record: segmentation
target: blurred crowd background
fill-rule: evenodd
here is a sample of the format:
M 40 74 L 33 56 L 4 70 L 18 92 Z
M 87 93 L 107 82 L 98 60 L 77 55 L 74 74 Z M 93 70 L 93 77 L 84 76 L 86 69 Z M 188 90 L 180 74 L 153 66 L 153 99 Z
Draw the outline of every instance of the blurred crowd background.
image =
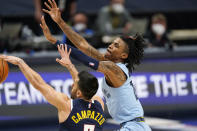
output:
M 136 1 L 138 0 L 99 0 L 95 1 L 89 0 L 56 0 L 61 11 L 63 19 L 77 32 L 84 36 L 95 48 L 104 48 L 117 36 L 126 34 L 133 35 L 137 32 L 143 34 L 146 41 L 146 48 L 165 48 L 166 51 L 170 51 L 179 46 L 185 46 L 196 45 L 197 35 L 197 12 L 197 4 L 195 0 L 183 0 L 179 1 L 161 0 L 152 0 L 148 1 L 144 0 Z M 35 51 L 48 50 L 56 50 L 49 44 L 42 44 L 42 47 L 32 43 L 46 43 L 45 39 L 41 39 L 43 34 L 39 26 L 41 17 L 43 14 L 52 33 L 65 43 L 72 44 L 58 27 L 51 19 L 49 15 L 43 13 L 42 8 L 46 8 L 44 4 L 44 0 L 27 0 L 29 1 L 21 0 L 16 1 L 14 0 L 8 0 L 6 1 L 2 1 L 0 11 L 0 45 L 1 49 L 0 52 L 25 52 L 28 54 Z
M 134 35 L 137 33 L 143 34 L 145 41 L 145 57 L 142 63 L 133 74 L 136 89 L 145 111 L 145 118 L 148 117 L 147 121 L 155 131 L 195 131 L 197 124 L 197 23 L 197 0 L 55 0 L 61 10 L 63 19 L 77 32 L 84 37 L 93 46 L 101 52 L 105 51 L 107 46 L 119 35 Z M 46 40 L 39 25 L 41 21 L 41 16 L 44 15 L 46 22 L 49 27 L 52 34 L 63 43 L 73 45 L 57 25 L 51 20 L 50 16 L 42 11 L 42 8 L 47 8 L 43 5 L 46 0 L 0 0 L 0 53 L 18 56 L 22 58 L 38 72 L 40 72 L 46 81 L 53 86 L 56 90 L 68 93 L 70 88 L 71 78 L 68 72 L 62 67 L 55 62 L 55 58 L 59 57 L 56 47 Z M 45 130 L 50 131 L 56 131 L 58 123 L 56 110 L 51 106 L 43 102 L 39 94 L 32 94 L 31 87 L 20 72 L 15 66 L 10 65 L 10 72 L 7 80 L 2 84 L 0 84 L 0 130 L 11 131 L 41 131 Z M 105 128 L 105 131 L 112 131 L 120 126 L 111 121 L 108 112 L 106 111 L 107 118 L 109 118 L 108 124 Z M 101 75 L 73 60 L 79 71 L 86 70 L 93 72 L 100 80 Z

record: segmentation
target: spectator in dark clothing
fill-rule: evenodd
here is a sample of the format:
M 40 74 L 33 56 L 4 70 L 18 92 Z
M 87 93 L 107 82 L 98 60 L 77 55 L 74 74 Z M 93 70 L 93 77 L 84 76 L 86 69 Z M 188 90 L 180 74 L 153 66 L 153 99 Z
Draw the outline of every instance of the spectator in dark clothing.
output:
M 125 0 L 109 0 L 110 2 L 110 4 L 101 8 L 98 14 L 97 22 L 98 28 L 99 33 L 102 35 L 112 35 L 125 34 L 130 33 L 132 26 L 132 18 L 127 10 L 124 6 L 124 4 Z
M 58 7 L 62 13 L 62 18 L 66 21 L 68 22 L 69 20 L 73 15 L 76 11 L 76 1 L 78 0 L 55 0 L 58 6 Z M 46 5 L 45 7 L 44 2 L 48 2 L 48 0 L 34 0 L 35 8 L 35 14 L 34 12 L 35 19 L 38 23 L 39 26 L 41 18 L 41 17 L 43 13 L 42 10 L 44 7 L 46 10 Z M 46 22 L 49 26 L 50 29 L 53 34 L 55 34 L 59 33 L 59 29 L 57 25 L 51 19 L 49 15 L 46 15 L 45 18 Z M 38 28 L 33 31 L 37 33 L 35 34 L 40 34 L 42 31 L 41 32 L 40 28 Z
M 151 20 L 151 29 L 145 34 L 145 38 L 149 39 L 148 40 L 148 47 L 164 47 L 171 48 L 171 44 L 172 45 L 170 40 L 169 39 L 167 35 L 167 21 L 165 16 L 161 14 L 157 14 L 153 15 L 153 16 Z

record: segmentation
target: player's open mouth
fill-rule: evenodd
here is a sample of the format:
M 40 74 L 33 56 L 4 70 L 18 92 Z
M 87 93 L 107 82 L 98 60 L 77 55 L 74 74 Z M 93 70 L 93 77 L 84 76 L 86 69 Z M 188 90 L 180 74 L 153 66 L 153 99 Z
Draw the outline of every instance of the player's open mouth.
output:
M 111 54 L 111 52 L 108 48 L 107 51 L 107 52 Z

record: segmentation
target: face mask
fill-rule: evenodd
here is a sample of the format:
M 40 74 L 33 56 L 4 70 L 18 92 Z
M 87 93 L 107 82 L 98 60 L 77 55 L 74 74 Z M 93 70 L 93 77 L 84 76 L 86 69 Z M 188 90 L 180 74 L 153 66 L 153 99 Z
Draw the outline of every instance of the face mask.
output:
M 78 31 L 79 32 L 84 30 L 85 28 L 86 30 L 86 25 L 82 23 L 79 23 L 74 25 L 74 29 Z
M 152 26 L 152 30 L 155 34 L 162 35 L 164 34 L 166 30 L 164 26 L 161 24 L 153 24 Z
M 112 10 L 117 14 L 121 14 L 124 10 L 124 6 L 121 4 L 113 4 L 112 6 Z

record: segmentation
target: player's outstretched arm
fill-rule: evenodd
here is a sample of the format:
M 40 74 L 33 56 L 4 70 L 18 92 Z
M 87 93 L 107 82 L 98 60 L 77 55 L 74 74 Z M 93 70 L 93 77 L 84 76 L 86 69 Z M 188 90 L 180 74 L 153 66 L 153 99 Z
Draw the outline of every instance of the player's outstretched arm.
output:
M 46 1 L 45 4 L 48 9 L 49 10 L 43 9 L 44 12 L 49 14 L 53 20 L 57 23 L 62 30 L 73 44 L 82 51 L 89 56 L 94 58 L 100 61 L 101 60 L 105 60 L 105 58 L 103 54 L 102 54 L 88 43 L 84 38 L 74 31 L 73 31 L 71 27 L 65 23 L 61 16 L 61 14 L 59 8 L 57 8 L 56 2 L 53 0 L 48 0 L 49 5 L 48 3 L 47 5 Z
M 43 33 L 47 40 L 53 44 L 55 44 L 57 41 L 55 37 L 53 37 L 45 21 L 44 16 L 41 17 L 41 22 L 40 26 L 42 29 Z
M 71 74 L 71 75 L 73 79 L 74 83 L 78 82 L 79 78 L 78 77 L 78 72 L 74 65 L 72 63 L 69 57 L 70 57 L 71 49 L 71 47 L 68 52 L 67 47 L 67 45 L 64 46 L 63 43 L 62 45 L 58 45 L 58 51 L 61 57 L 61 59 L 56 58 L 58 59 L 55 60 L 63 66 L 67 68 Z
M 70 47 L 68 52 L 67 45 L 60 44 L 62 45 L 58 45 L 58 49 L 59 53 L 61 56 L 61 61 L 60 59 L 56 59 L 56 61 L 60 63 L 60 64 L 68 69 L 71 74 L 74 81 L 77 82 L 78 82 L 79 78 L 78 77 L 78 72 L 77 70 L 70 60 L 69 55 L 70 57 L 71 49 Z M 93 99 L 93 100 L 97 100 L 102 106 L 102 107 L 104 111 L 104 103 L 102 99 L 98 96 L 94 96 Z
M 123 71 L 114 63 L 110 61 L 98 61 L 86 55 L 77 49 L 70 46 L 69 45 L 64 45 L 62 44 L 57 48 L 61 49 L 60 47 L 61 45 L 63 49 L 65 47 L 63 46 L 67 46 L 69 50 L 70 49 L 72 49 L 72 51 L 71 56 L 75 59 L 79 61 L 85 65 L 97 71 L 104 73 L 105 76 L 107 80 L 110 84 L 111 86 L 115 87 L 119 87 L 126 81 L 126 77 Z M 62 54 L 64 54 L 63 52 Z M 65 48 L 67 49 L 66 47 Z
M 41 92 L 49 103 L 53 105 L 57 108 L 61 110 L 61 109 L 66 110 L 64 109 L 68 107 L 66 104 L 68 103 L 66 101 L 70 100 L 69 99 L 65 94 L 57 92 L 50 86 L 46 83 L 45 82 L 39 74 L 32 69 L 21 59 L 17 57 L 11 56 L 0 55 L 0 58 L 3 59 L 8 62 L 15 65 L 19 66 L 20 69 L 27 79 L 33 86 L 35 88 Z

